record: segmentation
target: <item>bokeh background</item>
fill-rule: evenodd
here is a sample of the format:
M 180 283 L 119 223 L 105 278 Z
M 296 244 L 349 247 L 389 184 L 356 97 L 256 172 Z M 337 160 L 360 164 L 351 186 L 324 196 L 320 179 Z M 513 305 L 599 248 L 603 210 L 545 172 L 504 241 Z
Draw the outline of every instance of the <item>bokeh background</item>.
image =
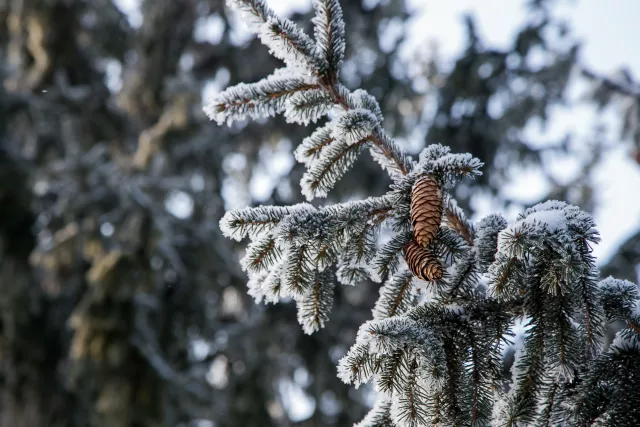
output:
M 240 269 L 241 246 L 222 237 L 217 224 L 226 209 L 262 204 L 290 204 L 302 201 L 298 185 L 302 172 L 290 153 L 312 129 L 287 124 L 280 118 L 219 128 L 202 113 L 202 101 L 233 83 L 256 81 L 280 67 L 221 0 L 0 0 L 0 427 L 132 427 L 347 426 L 362 418 L 373 401 L 369 388 L 352 389 L 337 380 L 335 365 L 353 342 L 358 325 L 370 318 L 378 284 L 338 288 L 331 320 L 323 331 L 306 337 L 297 323 L 294 304 L 256 305 L 246 293 L 246 275 Z M 595 214 L 604 241 L 595 250 L 603 274 L 638 282 L 640 274 L 640 99 L 639 2 L 632 0 L 474 0 L 343 0 L 348 44 L 342 79 L 349 88 L 363 87 L 380 100 L 387 130 L 412 154 L 431 143 L 444 143 L 457 152 L 470 152 L 486 162 L 482 178 L 457 187 L 456 198 L 474 219 L 499 210 L 511 219 L 528 206 L 547 199 L 563 199 Z M 336 188 L 325 203 L 382 194 L 390 181 L 366 155 Z M 271 0 L 268 4 L 309 30 L 311 0 Z

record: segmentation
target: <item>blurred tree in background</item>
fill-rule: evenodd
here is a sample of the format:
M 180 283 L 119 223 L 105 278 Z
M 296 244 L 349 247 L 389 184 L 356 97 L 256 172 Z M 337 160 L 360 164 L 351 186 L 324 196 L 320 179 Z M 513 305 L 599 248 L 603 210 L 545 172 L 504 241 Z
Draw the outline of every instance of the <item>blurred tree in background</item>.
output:
M 248 204 L 291 204 L 302 200 L 297 187 L 301 172 L 289 154 L 308 132 L 278 119 L 262 124 L 236 124 L 230 129 L 210 123 L 201 111 L 202 95 L 241 81 L 257 81 L 279 65 L 224 6 L 223 0 L 145 0 L 126 14 L 110 0 L 0 0 L 0 345 L 0 427 L 47 426 L 145 427 L 156 426 L 312 426 L 347 425 L 362 418 L 372 400 L 366 388 L 355 393 L 337 379 L 334 365 L 354 341 L 356 328 L 369 318 L 378 290 L 372 285 L 338 289 L 331 322 L 315 336 L 304 336 L 297 323 L 294 305 L 258 306 L 245 294 L 246 276 L 238 267 L 239 251 L 220 235 L 217 225 L 226 205 L 237 208 Z M 568 24 L 553 17 L 553 1 L 530 1 L 530 18 L 507 51 L 483 45 L 471 16 L 466 20 L 467 46 L 451 67 L 444 65 L 435 48 L 408 57 L 399 54 L 406 35 L 406 23 L 411 15 L 402 0 L 372 1 L 343 1 L 348 33 L 347 59 L 343 68 L 347 85 L 364 88 L 381 101 L 387 130 L 416 153 L 428 143 L 441 142 L 457 152 L 470 152 L 486 162 L 484 178 L 458 190 L 457 199 L 473 210 L 479 193 L 506 207 L 532 205 L 540 200 L 514 200 L 502 191 L 513 167 L 537 167 L 552 184 L 540 199 L 559 198 L 591 211 L 597 202 L 589 175 L 612 145 L 623 144 L 640 160 L 640 89 L 628 74 L 609 79 L 579 68 L 580 45 L 573 39 Z M 524 128 L 533 120 L 547 121 L 554 105 L 568 104 L 567 87 L 579 75 L 592 85 L 586 101 L 618 109 L 625 125 L 615 141 L 604 137 L 601 125 L 593 127 L 593 140 L 578 140 L 570 135 L 545 145 L 528 140 Z M 362 161 L 341 181 L 331 197 L 340 200 L 381 193 L 389 179 L 372 162 Z M 634 235 L 614 254 L 603 272 L 635 281 L 640 257 L 640 234 Z M 577 158 L 582 163 L 574 180 L 558 180 L 546 167 L 549 155 Z

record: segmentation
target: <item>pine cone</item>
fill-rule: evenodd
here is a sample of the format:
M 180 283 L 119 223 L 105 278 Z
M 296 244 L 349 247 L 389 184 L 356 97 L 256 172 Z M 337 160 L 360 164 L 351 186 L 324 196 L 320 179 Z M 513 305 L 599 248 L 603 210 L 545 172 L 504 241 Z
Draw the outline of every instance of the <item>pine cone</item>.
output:
M 404 246 L 404 257 L 410 269 L 414 275 L 423 280 L 432 281 L 441 279 L 443 275 L 443 268 L 437 257 L 430 251 L 419 245 L 415 240 L 412 240 Z
M 417 180 L 412 189 L 411 202 L 411 219 L 414 238 L 418 243 L 424 247 L 428 246 L 435 238 L 441 223 L 443 208 L 443 195 L 440 186 L 435 180 L 428 176 L 423 176 Z

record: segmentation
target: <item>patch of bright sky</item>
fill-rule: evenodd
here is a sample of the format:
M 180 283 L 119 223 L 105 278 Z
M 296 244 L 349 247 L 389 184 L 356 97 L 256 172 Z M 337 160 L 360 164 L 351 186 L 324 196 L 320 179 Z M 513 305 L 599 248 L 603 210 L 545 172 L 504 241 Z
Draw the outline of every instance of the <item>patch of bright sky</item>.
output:
M 130 25 L 134 28 L 139 28 L 142 24 L 143 20 L 143 16 L 141 10 L 141 0 L 112 0 L 116 7 L 123 13 L 124 13 Z

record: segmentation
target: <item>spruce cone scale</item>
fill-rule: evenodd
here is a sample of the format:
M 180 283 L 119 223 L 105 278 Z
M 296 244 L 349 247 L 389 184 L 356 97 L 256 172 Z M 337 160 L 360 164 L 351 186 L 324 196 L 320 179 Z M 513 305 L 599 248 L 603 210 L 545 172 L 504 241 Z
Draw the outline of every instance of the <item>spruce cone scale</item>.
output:
M 443 275 L 443 268 L 437 257 L 430 251 L 419 245 L 415 240 L 411 240 L 404 246 L 404 256 L 408 266 L 412 273 L 417 277 L 426 281 L 433 281 L 441 279 Z
M 443 194 L 440 185 L 432 178 L 428 176 L 423 176 L 417 180 L 413 187 L 411 197 L 411 208 L 410 212 L 414 238 L 423 247 L 428 246 L 435 239 L 441 223 L 443 210 Z

